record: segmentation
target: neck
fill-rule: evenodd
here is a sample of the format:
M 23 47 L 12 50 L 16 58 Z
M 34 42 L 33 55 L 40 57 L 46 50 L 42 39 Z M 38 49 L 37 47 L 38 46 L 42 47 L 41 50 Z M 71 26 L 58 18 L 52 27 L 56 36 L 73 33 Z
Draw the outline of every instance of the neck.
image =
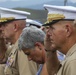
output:
M 76 39 L 75 41 L 73 37 L 72 39 L 70 39 L 60 48 L 62 49 L 59 49 L 62 53 L 66 55 L 69 50 L 76 42 Z
M 46 61 L 46 57 L 45 50 L 43 50 L 42 53 L 42 59 L 44 62 L 45 64 Z

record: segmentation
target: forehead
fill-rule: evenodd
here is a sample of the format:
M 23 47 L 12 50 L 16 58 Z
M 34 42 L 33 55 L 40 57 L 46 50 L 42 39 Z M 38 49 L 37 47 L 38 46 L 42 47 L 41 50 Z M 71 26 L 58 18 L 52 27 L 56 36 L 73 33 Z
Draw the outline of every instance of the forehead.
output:
M 12 26 L 9 24 L 13 24 L 13 22 L 8 22 L 10 23 L 5 23 L 1 25 L 4 26 L 4 27 L 8 25 Z

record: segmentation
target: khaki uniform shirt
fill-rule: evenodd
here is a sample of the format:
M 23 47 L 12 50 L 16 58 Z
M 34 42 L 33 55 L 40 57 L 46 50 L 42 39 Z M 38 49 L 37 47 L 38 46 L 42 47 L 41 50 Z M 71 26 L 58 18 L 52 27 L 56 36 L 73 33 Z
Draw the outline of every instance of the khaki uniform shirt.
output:
M 5 54 L 5 58 L 4 58 L 6 62 L 7 60 L 9 55 L 14 45 L 8 45 L 7 48 L 7 50 Z
M 37 71 L 37 64 L 36 63 L 32 61 L 28 61 L 28 60 L 27 56 L 23 53 L 23 51 L 18 50 L 18 42 L 16 42 L 16 43 L 13 47 L 8 57 L 7 64 L 6 62 L 5 70 L 4 71 L 5 75 L 35 75 Z
M 9 53 L 11 52 L 11 48 L 14 46 L 10 46 L 10 48 L 9 46 L 5 54 L 5 58 L 3 59 L 6 63 Z M 4 72 L 5 66 L 5 62 L 4 64 L 0 64 L 0 75 L 5 75 Z
M 64 61 L 61 62 L 61 66 L 57 74 L 55 75 L 76 75 L 76 44 L 74 45 L 69 49 L 68 53 L 67 53 L 65 58 Z
M 5 75 L 4 72 L 4 70 L 5 64 L 0 64 L 0 75 Z

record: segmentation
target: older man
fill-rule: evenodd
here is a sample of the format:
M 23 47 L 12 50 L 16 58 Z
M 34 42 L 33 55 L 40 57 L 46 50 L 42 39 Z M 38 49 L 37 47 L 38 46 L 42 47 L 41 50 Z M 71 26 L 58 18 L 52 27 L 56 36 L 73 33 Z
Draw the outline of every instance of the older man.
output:
M 35 75 L 37 71 L 37 67 L 36 63 L 32 62 L 33 61 L 28 61 L 27 56 L 22 52 L 24 51 L 19 51 L 18 48 L 18 41 L 17 41 L 24 27 L 26 27 L 26 21 L 25 23 L 26 15 L 30 15 L 29 14 L 28 12 L 19 11 L 10 9 L 2 8 L 0 8 L 1 14 L 1 19 L 0 19 L 2 27 L 2 31 L 4 35 L 4 37 L 5 37 L 7 41 L 12 42 L 10 43 L 14 45 L 13 46 L 10 53 L 8 57 L 8 59 L 6 63 L 5 70 L 4 71 L 5 75 Z
M 48 11 L 48 16 L 46 24 L 43 25 L 45 26 L 49 26 L 49 28 L 47 32 L 45 43 L 45 47 L 47 52 L 49 52 L 47 53 L 52 55 L 49 55 L 50 61 L 48 60 L 47 68 L 51 68 L 47 70 L 49 71 L 49 73 L 50 75 L 52 70 L 53 71 L 53 75 L 55 74 L 58 75 L 76 75 L 76 19 L 75 21 L 76 17 L 76 9 L 75 7 L 67 6 L 57 6 L 49 5 L 45 5 L 45 7 Z M 57 58 L 56 51 L 57 49 L 58 50 L 66 55 L 65 59 L 64 61 L 59 63 L 58 59 Z M 49 44 L 50 41 L 52 44 L 53 45 L 48 46 Z M 51 48 L 53 48 L 53 49 L 52 51 Z M 56 50 L 55 50 L 54 48 L 56 48 Z M 50 39 L 47 39 L 48 38 Z M 50 47 L 51 46 L 53 47 Z
M 20 50 L 24 50 L 22 51 L 27 55 L 29 60 L 32 60 L 39 64 L 43 64 L 39 66 L 41 67 L 40 68 L 37 74 L 38 75 L 48 75 L 45 62 L 46 60 L 45 52 L 44 45 L 44 40 L 45 34 L 42 30 L 37 28 L 33 26 L 29 26 L 31 27 L 26 27 L 23 31 L 19 39 L 19 44 L 18 45 Z
M 4 75 L 4 68 L 6 60 L 5 59 L 5 54 L 7 49 L 5 40 L 2 34 L 2 31 L 0 26 L 0 75 Z

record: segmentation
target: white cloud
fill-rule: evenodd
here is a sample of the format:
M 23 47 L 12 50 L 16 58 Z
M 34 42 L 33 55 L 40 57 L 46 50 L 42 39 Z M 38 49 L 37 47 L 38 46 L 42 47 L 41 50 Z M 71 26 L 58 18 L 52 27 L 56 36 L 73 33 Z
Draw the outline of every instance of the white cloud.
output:
M 76 3 L 76 0 L 70 0 L 71 2 Z M 68 0 L 69 1 L 69 0 Z

